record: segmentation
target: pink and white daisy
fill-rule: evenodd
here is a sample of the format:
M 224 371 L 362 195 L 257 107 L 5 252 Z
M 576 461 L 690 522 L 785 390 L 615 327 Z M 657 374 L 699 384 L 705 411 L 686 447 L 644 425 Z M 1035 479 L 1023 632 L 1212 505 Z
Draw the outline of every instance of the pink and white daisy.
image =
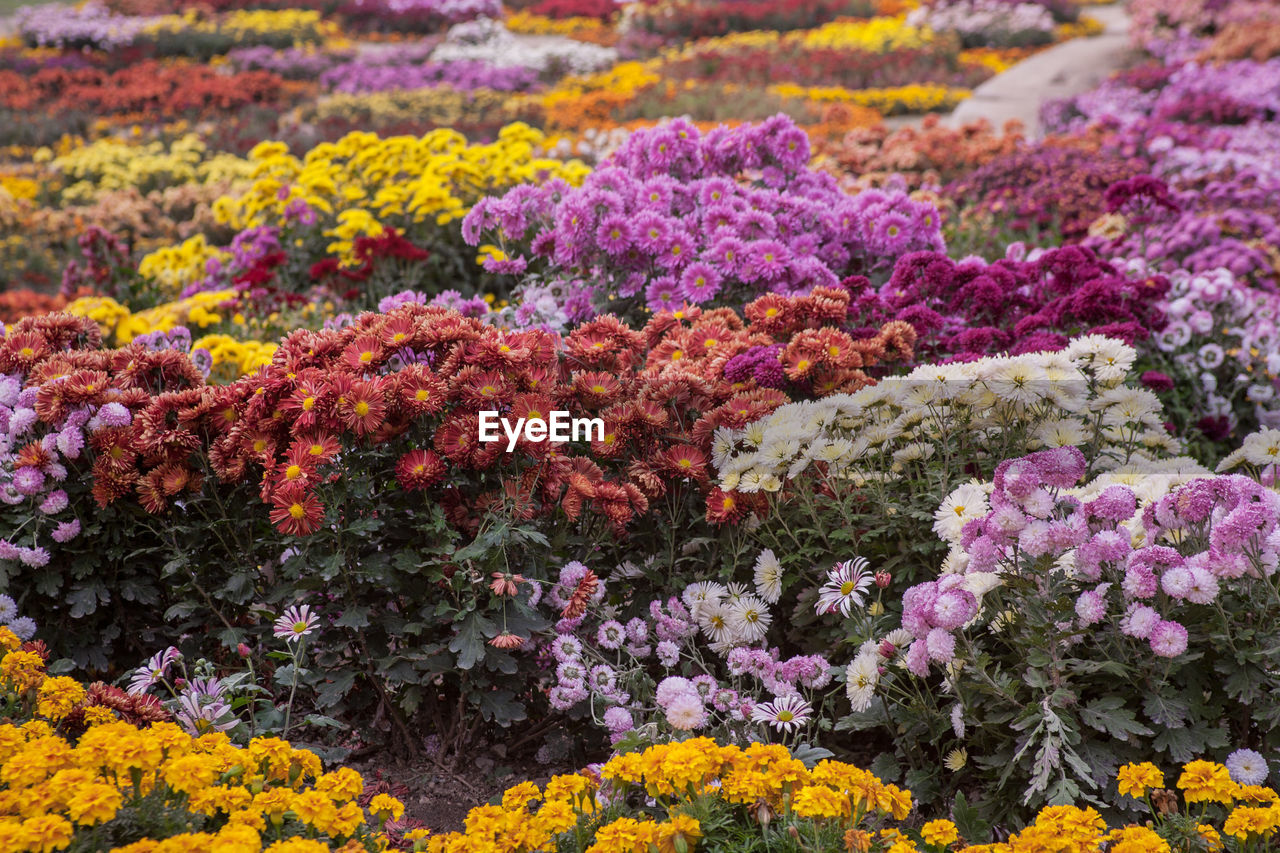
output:
M 867 569 L 868 563 L 863 557 L 856 558 L 836 564 L 828 573 L 828 581 L 820 590 L 816 610 L 819 615 L 828 614 L 839 610 L 843 616 L 848 617 L 853 606 L 861 607 L 864 603 L 864 594 L 871 586 L 874 576 Z
M 274 622 L 274 636 L 289 641 L 299 640 L 312 633 L 318 623 L 318 616 L 312 613 L 308 604 L 300 606 L 295 605 L 286 610 L 284 614 Z
M 780 731 L 791 732 L 806 725 L 812 712 L 810 705 L 798 695 L 788 695 L 775 698 L 774 701 L 756 705 L 752 712 L 751 718 L 753 722 L 765 723 Z

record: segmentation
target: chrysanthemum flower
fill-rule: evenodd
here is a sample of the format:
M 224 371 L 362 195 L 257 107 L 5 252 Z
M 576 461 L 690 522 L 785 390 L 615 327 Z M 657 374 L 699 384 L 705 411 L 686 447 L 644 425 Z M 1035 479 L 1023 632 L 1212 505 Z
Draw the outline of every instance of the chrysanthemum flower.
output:
M 270 520 L 283 532 L 290 535 L 306 535 L 317 530 L 325 512 L 318 498 L 301 483 L 284 483 L 275 490 L 271 497 L 272 508 L 269 515 Z
M 767 724 L 779 731 L 791 732 L 806 725 L 812 713 L 812 707 L 798 695 L 789 695 L 777 698 L 773 701 L 757 705 L 752 713 L 752 721 Z
M 764 600 L 771 604 L 776 604 L 780 598 L 782 590 L 782 570 L 781 563 L 771 549 L 765 549 L 759 554 L 754 567 L 754 581 L 757 591 Z
M 443 478 L 447 470 L 444 462 L 434 451 L 417 449 L 406 453 L 398 462 L 396 468 L 397 482 L 407 491 L 417 491 L 425 489 L 438 482 Z
M 335 413 L 347 427 L 362 436 L 375 432 L 383 426 L 386 409 L 386 405 L 380 381 L 375 380 L 355 381 L 337 403 Z
M 840 611 L 843 616 L 848 617 L 853 606 L 861 607 L 864 602 L 863 596 L 873 582 L 873 574 L 867 571 L 867 561 L 860 556 L 850 560 L 841 562 L 828 572 L 828 582 L 820 589 L 816 610 L 819 615 Z
M 310 605 L 305 604 L 300 606 L 296 605 L 290 607 L 274 623 L 273 633 L 275 637 L 291 641 L 295 641 L 311 634 L 319 622 L 318 616 L 311 611 Z

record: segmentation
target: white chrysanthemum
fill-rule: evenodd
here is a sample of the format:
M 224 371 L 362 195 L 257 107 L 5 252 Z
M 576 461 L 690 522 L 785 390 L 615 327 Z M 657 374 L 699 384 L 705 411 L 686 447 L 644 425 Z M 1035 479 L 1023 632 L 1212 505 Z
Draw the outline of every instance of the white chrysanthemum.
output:
M 920 442 L 913 442 L 895 451 L 892 456 L 894 462 L 904 463 L 928 459 L 934 455 L 936 449 L 934 445 Z
M 726 606 L 726 621 L 729 629 L 738 641 L 752 645 L 761 642 L 765 637 L 772 619 L 764 599 L 751 594 L 746 594 Z
M 828 463 L 847 463 L 850 459 L 854 444 L 846 438 L 836 438 L 822 443 L 815 447 L 811 455 L 814 459 Z
M 727 590 L 722 584 L 712 581 L 700 581 L 688 585 L 681 594 L 681 598 L 684 603 L 691 611 L 696 612 L 702 606 L 723 601 L 727 594 Z
M 966 574 L 962 588 L 970 592 L 976 597 L 980 599 L 989 592 L 1002 585 L 1003 581 L 999 573 L 993 572 L 973 572 Z
M 891 631 L 883 638 L 883 642 L 887 642 L 895 647 L 895 649 L 905 651 L 906 647 L 915 639 L 911 632 L 903 628 L 898 628 Z
M 970 562 L 970 556 L 966 550 L 957 543 L 952 545 L 940 568 L 940 574 L 964 574 Z
M 1255 786 L 1264 784 L 1269 776 L 1268 763 L 1263 755 L 1251 749 L 1238 749 L 1230 754 L 1224 763 L 1232 780 L 1238 784 Z
M 949 494 L 935 512 L 933 530 L 938 536 L 947 541 L 958 541 L 964 525 L 971 520 L 985 516 L 990 511 L 986 493 L 982 486 L 974 483 L 964 483 Z
M 1265 428 L 1246 437 L 1240 448 L 1228 455 L 1217 467 L 1217 472 L 1224 472 L 1237 466 L 1242 462 L 1255 466 L 1266 466 L 1280 463 L 1280 430 Z
M 766 430 L 764 421 L 756 421 L 746 425 L 741 431 L 740 438 L 749 445 L 757 448 L 761 446 L 765 440 Z
M 1080 340 L 1095 338 L 1099 340 L 1088 345 L 1092 348 L 1088 367 L 1102 383 L 1113 383 L 1123 380 L 1135 361 L 1136 351 L 1122 341 L 1101 336 L 1093 335 Z
M 864 712 L 870 707 L 879 678 L 879 654 L 873 651 L 869 654 L 861 652 L 846 668 L 846 692 L 854 712 Z
M 731 643 L 735 636 L 728 622 L 727 606 L 719 602 L 709 603 L 700 606 L 694 614 L 702 631 L 714 643 Z
M 812 463 L 812 457 L 810 453 L 801 453 L 789 466 L 786 472 L 785 479 L 794 479 L 806 470 Z
M 718 469 L 722 468 L 727 461 L 732 457 L 736 441 L 734 437 L 733 431 L 721 426 L 714 433 L 711 446 L 711 456 L 713 465 Z
M 962 706 L 957 703 L 952 708 L 950 716 L 953 731 L 957 738 L 964 739 L 966 731 Z
M 1032 405 L 1044 397 L 1044 374 L 1040 367 L 1029 360 L 1012 360 L 996 369 L 986 385 L 990 392 L 1002 400 L 1022 405 Z
M 1045 447 L 1054 448 L 1070 446 L 1078 447 L 1086 443 L 1088 439 L 1088 433 L 1083 423 L 1073 418 L 1065 418 L 1044 422 L 1036 431 L 1035 436 Z
M 754 582 L 758 593 L 767 602 L 775 605 L 780 598 L 782 590 L 782 566 L 772 549 L 765 549 L 758 555 L 754 568 Z
M 765 469 L 754 467 L 743 473 L 736 484 L 736 490 L 745 493 L 753 493 L 760 490 L 762 480 L 770 473 Z
M 1149 390 L 1122 386 L 1108 390 L 1101 394 L 1093 406 L 1094 410 L 1103 412 L 1103 423 L 1110 426 L 1132 423 L 1143 424 L 1152 414 L 1162 411 L 1159 399 Z
M 773 474 L 770 474 L 761 480 L 760 489 L 764 492 L 775 493 L 781 490 L 783 484 L 780 478 Z
M 761 447 L 759 454 L 763 463 L 772 466 L 778 466 L 790 464 L 801 451 L 801 445 L 799 440 L 795 438 L 781 438 L 771 435 L 768 443 Z

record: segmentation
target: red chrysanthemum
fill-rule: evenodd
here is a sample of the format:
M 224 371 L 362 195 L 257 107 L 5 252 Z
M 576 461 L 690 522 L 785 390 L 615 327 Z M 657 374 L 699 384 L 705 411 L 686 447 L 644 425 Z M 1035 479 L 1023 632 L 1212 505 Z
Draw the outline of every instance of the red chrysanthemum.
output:
M 376 379 L 354 381 L 341 397 L 335 409 L 335 413 L 345 426 L 361 436 L 376 432 L 383 424 L 386 412 L 386 406 L 381 382 Z
M 743 518 L 745 513 L 741 495 L 731 491 L 725 491 L 719 487 L 715 487 L 708 495 L 706 501 L 706 518 L 708 522 L 717 524 L 730 523 L 735 523 Z
M 447 470 L 445 462 L 433 451 L 417 449 L 409 452 L 402 456 L 396 465 L 396 478 L 401 487 L 408 491 L 419 491 L 427 488 L 443 479 Z
M 366 334 L 356 337 L 344 350 L 342 356 L 343 364 L 354 373 L 360 374 L 375 368 L 381 360 L 383 349 L 383 344 L 376 336 Z
M 279 487 L 272 495 L 271 502 L 270 520 L 285 534 L 302 536 L 314 532 L 319 526 L 324 514 L 323 507 L 316 496 L 300 483 L 288 483 Z

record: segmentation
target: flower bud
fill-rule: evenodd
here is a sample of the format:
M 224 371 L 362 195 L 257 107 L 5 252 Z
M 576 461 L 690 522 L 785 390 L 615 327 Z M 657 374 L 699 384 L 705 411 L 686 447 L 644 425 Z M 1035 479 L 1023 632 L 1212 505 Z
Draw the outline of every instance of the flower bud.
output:
M 237 653 L 243 658 L 248 658 L 251 654 L 251 649 L 246 643 L 239 643 L 237 647 Z
M 877 586 L 881 588 L 887 588 L 892 581 L 892 576 L 887 570 L 879 570 L 875 572 L 874 581 Z

